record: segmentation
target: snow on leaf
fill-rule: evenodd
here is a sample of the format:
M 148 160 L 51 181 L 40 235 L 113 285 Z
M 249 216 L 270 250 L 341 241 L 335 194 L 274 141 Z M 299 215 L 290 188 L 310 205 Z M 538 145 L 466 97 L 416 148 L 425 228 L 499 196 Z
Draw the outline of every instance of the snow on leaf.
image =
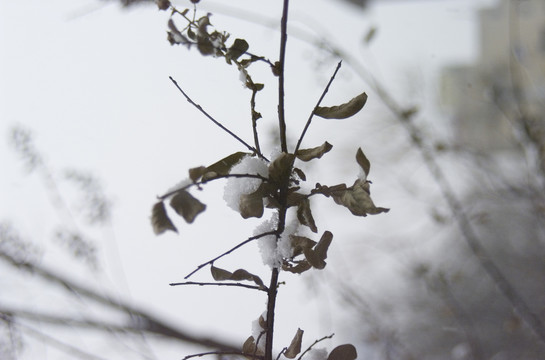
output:
M 342 119 L 350 117 L 354 115 L 362 109 L 365 104 L 367 100 L 367 96 L 365 92 L 355 97 L 348 102 L 341 105 L 330 107 L 318 107 L 314 110 L 314 114 L 323 118 L 330 119 Z
M 309 149 L 301 149 L 296 152 L 296 157 L 300 160 L 307 162 L 313 159 L 321 158 L 323 155 L 331 150 L 333 146 L 326 141 L 325 143 L 318 147 L 313 148 Z
M 298 329 L 295 335 L 286 351 L 284 352 L 284 356 L 289 359 L 292 359 L 296 357 L 301 351 L 301 347 L 302 339 L 304 331 L 299 328 Z
M 155 234 L 158 235 L 168 230 L 176 232 L 178 231 L 168 216 L 163 202 L 162 201 L 155 204 L 152 209 L 152 213 L 151 220 L 153 229 Z
M 353 345 L 349 344 L 346 344 L 338 346 L 332 350 L 327 359 L 328 360 L 355 360 L 357 357 L 357 353 L 356 349 Z
M 259 213 L 259 209 L 263 207 L 263 202 L 262 195 L 256 194 L 263 183 L 261 179 L 253 178 L 229 178 L 224 189 L 224 199 L 229 207 L 238 212 L 245 214 L 243 216 L 251 217 L 250 216 L 260 217 Z M 268 177 L 268 172 L 267 163 L 261 159 L 254 157 L 246 156 L 240 162 L 230 168 L 230 173 L 237 174 L 241 174 L 260 175 L 264 177 Z M 242 195 L 255 194 L 252 196 L 242 198 Z M 258 204 L 261 200 L 261 205 Z M 241 203 L 244 207 L 241 208 Z
M 202 212 L 206 209 L 206 205 L 202 203 L 197 199 L 192 196 L 188 191 L 182 190 L 172 197 L 170 202 L 170 206 L 181 216 L 182 216 L 187 223 L 191 223 L 195 220 L 196 216 Z

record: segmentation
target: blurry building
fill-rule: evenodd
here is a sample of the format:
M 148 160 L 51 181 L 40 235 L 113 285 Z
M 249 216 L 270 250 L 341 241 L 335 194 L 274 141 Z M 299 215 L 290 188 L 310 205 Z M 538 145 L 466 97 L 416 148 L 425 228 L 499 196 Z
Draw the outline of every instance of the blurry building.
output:
M 475 64 L 454 66 L 445 69 L 442 75 L 442 104 L 451 117 L 455 136 L 454 140 L 458 145 L 481 151 L 489 151 L 514 148 L 517 129 L 526 125 L 514 123 L 522 116 L 532 121 L 534 125 L 541 123 L 545 109 L 545 0 L 500 0 L 494 7 L 483 9 L 479 12 L 479 56 Z

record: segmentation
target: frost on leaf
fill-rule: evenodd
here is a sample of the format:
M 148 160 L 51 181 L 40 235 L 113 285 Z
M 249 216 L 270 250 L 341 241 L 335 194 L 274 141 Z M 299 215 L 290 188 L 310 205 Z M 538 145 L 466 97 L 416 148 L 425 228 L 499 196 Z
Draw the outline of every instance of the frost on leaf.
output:
M 318 159 L 322 157 L 323 155 L 331 150 L 333 146 L 327 142 L 325 142 L 325 143 L 318 147 L 313 148 L 309 149 L 302 149 L 297 151 L 295 155 L 298 159 L 306 162 L 307 161 L 318 158 Z
M 191 223 L 195 220 L 196 216 L 205 210 L 206 206 L 197 199 L 193 197 L 190 193 L 184 190 L 180 190 L 177 194 L 173 196 L 170 202 L 170 206 L 181 216 L 182 216 L 187 223 Z
M 355 360 L 357 357 L 357 353 L 356 349 L 353 345 L 349 344 L 346 344 L 338 346 L 332 350 L 327 359 L 328 360 Z
M 158 235 L 168 230 L 176 232 L 178 231 L 168 216 L 163 202 L 158 202 L 153 206 L 151 220 L 153 229 L 155 234 Z
M 355 97 L 348 102 L 341 105 L 330 107 L 315 107 L 314 114 L 323 118 L 330 119 L 344 119 L 352 116 L 359 112 L 363 107 L 367 100 L 367 96 L 365 92 Z
M 296 357 L 301 351 L 301 347 L 302 339 L 304 331 L 299 328 L 296 333 L 290 344 L 290 345 L 284 353 L 284 356 L 289 359 L 292 359 Z

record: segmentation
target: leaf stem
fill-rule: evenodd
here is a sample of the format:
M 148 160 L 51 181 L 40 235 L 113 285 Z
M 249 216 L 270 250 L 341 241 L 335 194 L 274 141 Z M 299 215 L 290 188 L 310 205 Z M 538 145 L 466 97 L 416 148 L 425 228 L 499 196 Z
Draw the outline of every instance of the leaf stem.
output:
M 334 79 L 342 64 L 342 59 L 338 64 L 333 74 L 324 90 L 321 95 L 318 101 L 310 115 L 300 136 L 293 154 L 296 154 L 299 149 L 302 141 L 311 123 L 312 119 L 314 115 L 314 110 L 320 105 Z
M 200 357 L 208 355 L 238 355 L 252 358 L 257 359 L 263 359 L 263 356 L 253 354 L 249 354 L 241 352 L 236 352 L 216 351 L 212 351 L 210 352 L 206 352 L 190 355 L 187 356 L 182 359 L 185 360 L 195 357 Z

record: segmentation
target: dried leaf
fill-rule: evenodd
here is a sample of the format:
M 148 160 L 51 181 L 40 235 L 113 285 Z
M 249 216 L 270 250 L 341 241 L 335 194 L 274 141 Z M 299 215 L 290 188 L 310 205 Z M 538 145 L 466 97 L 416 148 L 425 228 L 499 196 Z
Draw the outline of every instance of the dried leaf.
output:
M 243 152 L 236 152 L 226 157 L 207 167 L 204 175 L 203 176 L 203 180 L 207 180 L 214 177 L 228 175 L 232 167 L 242 160 L 246 156 L 251 154 Z
M 232 277 L 232 273 L 226 270 L 219 268 L 216 267 L 212 265 L 211 268 L 211 273 L 214 279 L 214 280 L 219 281 L 228 280 Z
M 212 265 L 211 268 L 211 273 L 215 281 L 221 281 L 228 280 L 237 281 L 241 281 L 245 280 L 253 282 L 261 288 L 266 288 L 263 282 L 259 276 L 252 274 L 247 271 L 243 269 L 239 269 L 232 273 L 226 270 L 216 267 Z
M 252 217 L 261 218 L 264 212 L 263 196 L 264 197 L 262 186 L 254 192 L 249 194 L 241 194 L 239 201 L 239 211 L 242 217 L 245 219 Z
M 294 173 L 303 181 L 306 181 L 306 176 L 305 174 L 301 169 L 297 168 L 293 168 Z
M 350 117 L 354 115 L 362 109 L 365 104 L 367 100 L 367 96 L 365 92 L 352 99 L 348 102 L 341 105 L 330 107 L 318 107 L 314 110 L 314 114 L 323 118 L 330 119 L 342 119 Z
M 337 346 L 337 347 L 333 349 L 329 355 L 327 360 L 355 360 L 357 357 L 357 352 L 355 347 L 351 344 L 345 344 L 343 345 Z
M 186 45 L 188 46 L 188 48 L 191 43 L 177 28 L 174 23 L 174 22 L 171 18 L 168 22 L 168 26 L 170 30 L 168 33 L 168 38 L 167 38 L 171 45 L 178 44 Z
M 226 57 L 231 60 L 236 60 L 248 50 L 249 46 L 247 42 L 245 40 L 237 38 L 227 52 Z
M 321 158 L 323 155 L 331 150 L 333 146 L 326 141 L 325 143 L 318 147 L 313 148 L 309 149 L 302 149 L 297 151 L 296 156 L 298 159 L 306 162 L 312 160 L 312 159 Z
M 314 251 L 319 257 L 325 260 L 327 257 L 327 253 L 329 246 L 331 243 L 333 238 L 333 234 L 329 231 L 325 231 L 317 245 L 315 246 Z
M 295 158 L 294 154 L 283 153 L 275 159 L 269 166 L 269 176 L 270 180 L 277 183 L 277 184 L 281 184 L 285 182 L 290 177 L 293 164 Z
M 244 343 L 242 347 L 242 352 L 245 354 L 259 355 L 263 357 L 264 353 L 261 349 L 256 346 L 255 340 L 253 336 L 250 336 Z M 255 360 L 255 358 L 250 356 L 246 356 L 247 358 L 251 360 Z
M 300 274 L 312 268 L 312 267 L 308 261 L 304 260 L 300 262 L 295 266 L 291 266 L 288 264 L 283 264 L 282 269 L 289 272 L 293 273 Z
M 206 205 L 202 203 L 197 199 L 192 196 L 188 191 L 182 190 L 172 197 L 170 202 L 170 206 L 181 216 L 182 216 L 187 223 L 191 223 L 195 220 L 196 216 L 202 212 L 206 209 Z
M 317 233 L 318 230 L 315 223 L 311 210 L 310 206 L 310 202 L 308 198 L 303 198 L 298 205 L 297 213 L 297 217 L 299 221 L 302 225 L 308 226 L 312 232 Z
M 334 191 L 330 193 L 336 203 L 347 207 L 351 212 L 353 214 L 357 216 L 367 216 L 368 213 L 372 215 L 390 211 L 388 209 L 375 206 L 370 196 L 369 189 L 369 184 L 366 180 L 357 179 L 353 186 L 344 190 Z
M 178 232 L 176 228 L 168 216 L 163 202 L 158 202 L 153 206 L 151 220 L 153 229 L 155 234 L 158 235 L 168 230 L 175 231 L 173 232 Z
M 190 179 L 194 182 L 196 182 L 207 172 L 207 168 L 203 166 L 198 166 L 200 167 L 197 167 L 189 169 L 189 175 Z
M 304 236 L 290 235 L 292 249 L 293 257 L 295 257 L 303 253 L 303 249 L 310 249 L 316 245 L 316 242 Z
M 293 359 L 294 358 L 300 353 L 301 349 L 302 338 L 303 336 L 304 331 L 299 328 L 296 333 L 290 344 L 290 345 L 284 353 L 284 356 L 289 359 Z
M 357 162 L 363 170 L 365 174 L 366 178 L 369 174 L 370 168 L 371 165 L 369 161 L 361 149 L 362 148 L 358 148 L 356 156 L 356 160 Z

